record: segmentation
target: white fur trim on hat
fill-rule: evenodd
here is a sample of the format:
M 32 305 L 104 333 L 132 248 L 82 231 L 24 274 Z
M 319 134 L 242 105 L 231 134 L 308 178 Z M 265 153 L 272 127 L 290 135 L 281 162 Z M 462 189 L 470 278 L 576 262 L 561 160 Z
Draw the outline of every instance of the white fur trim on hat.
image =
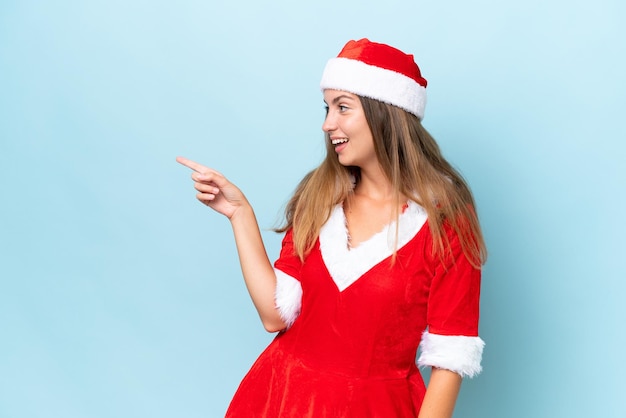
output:
M 424 331 L 420 345 L 421 354 L 417 362 L 420 367 L 429 366 L 449 370 L 457 373 L 462 377 L 473 377 L 479 374 L 482 370 L 481 362 L 483 349 L 485 344 L 483 340 L 478 337 L 462 336 L 450 336 L 434 334 Z
M 301 284 L 299 281 L 278 269 L 274 269 L 276 274 L 277 281 L 275 295 L 275 305 L 279 312 L 280 317 L 286 324 L 288 329 L 293 324 L 299 315 L 301 310 L 302 290 Z
M 320 85 L 322 90 L 331 89 L 345 91 L 377 100 L 394 105 L 414 114 L 421 120 L 423 120 L 426 101 L 426 88 L 419 84 L 414 80 L 400 73 L 364 63 L 353 59 L 337 57 L 329 60 L 325 68 Z

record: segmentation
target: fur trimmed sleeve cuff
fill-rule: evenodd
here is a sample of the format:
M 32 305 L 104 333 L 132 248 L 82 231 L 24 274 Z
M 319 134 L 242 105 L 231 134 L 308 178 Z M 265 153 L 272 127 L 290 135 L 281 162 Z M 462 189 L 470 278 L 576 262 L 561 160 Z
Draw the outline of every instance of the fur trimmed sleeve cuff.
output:
M 302 290 L 301 285 L 299 281 L 278 269 L 274 269 L 275 271 L 277 280 L 275 296 L 275 305 L 279 312 L 281 318 L 286 324 L 288 329 L 292 325 L 298 316 L 301 308 Z
M 420 367 L 430 366 L 449 370 L 457 373 L 462 377 L 473 377 L 479 374 L 482 370 L 481 362 L 483 349 L 485 344 L 483 340 L 478 337 L 462 336 L 450 336 L 434 334 L 425 331 L 422 336 L 420 347 L 421 353 L 417 362 Z

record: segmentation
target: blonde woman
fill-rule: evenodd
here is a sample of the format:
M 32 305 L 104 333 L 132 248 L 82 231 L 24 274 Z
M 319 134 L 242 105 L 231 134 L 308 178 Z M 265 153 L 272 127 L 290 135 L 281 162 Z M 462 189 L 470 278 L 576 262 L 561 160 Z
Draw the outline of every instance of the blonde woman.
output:
M 442 155 L 435 141 L 422 126 L 427 84 L 413 58 L 392 46 L 363 40 L 348 42 L 337 57 L 329 60 L 320 83 L 327 109 L 323 127 L 328 152 L 323 162 L 300 182 L 286 209 L 283 245 L 279 259 L 272 265 L 265 251 L 254 212 L 243 193 L 219 172 L 181 157 L 178 161 L 191 169 L 198 199 L 231 220 L 246 286 L 266 330 L 279 333 L 258 359 L 240 384 L 225 416 L 232 418 L 269 417 L 405 417 L 436 418 L 451 417 L 463 377 L 472 377 L 480 372 L 483 342 L 478 335 L 480 276 L 486 252 L 470 189 Z M 433 368 L 427 389 L 417 365 Z

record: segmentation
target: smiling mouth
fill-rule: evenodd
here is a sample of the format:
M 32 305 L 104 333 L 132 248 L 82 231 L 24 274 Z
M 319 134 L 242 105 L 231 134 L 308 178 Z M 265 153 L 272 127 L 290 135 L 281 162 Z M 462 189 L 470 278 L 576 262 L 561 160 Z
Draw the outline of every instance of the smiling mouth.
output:
M 332 139 L 331 141 L 332 145 L 339 145 L 345 143 L 347 143 L 349 140 L 346 138 L 341 138 L 339 139 Z

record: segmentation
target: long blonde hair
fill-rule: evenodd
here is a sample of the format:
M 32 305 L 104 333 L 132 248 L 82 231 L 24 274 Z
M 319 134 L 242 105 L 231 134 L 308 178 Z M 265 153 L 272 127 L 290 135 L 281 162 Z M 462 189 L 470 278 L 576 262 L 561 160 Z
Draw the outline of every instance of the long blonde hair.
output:
M 416 116 L 397 107 L 376 100 L 358 96 L 374 140 L 375 152 L 384 173 L 392 184 L 397 208 L 403 195 L 421 205 L 427 211 L 429 226 L 433 240 L 433 251 L 443 257 L 449 252 L 449 239 L 445 229 L 449 226 L 459 238 L 464 254 L 477 269 L 486 261 L 486 248 L 475 209 L 474 200 L 468 186 L 459 173 L 445 160 L 435 140 L 426 130 Z M 285 210 L 286 222 L 276 231 L 283 232 L 293 227 L 294 250 L 302 260 L 309 253 L 315 244 L 321 228 L 328 219 L 333 206 L 350 198 L 355 182 L 359 182 L 360 168 L 342 166 L 326 134 L 326 157 L 318 167 L 307 174 L 297 187 Z

